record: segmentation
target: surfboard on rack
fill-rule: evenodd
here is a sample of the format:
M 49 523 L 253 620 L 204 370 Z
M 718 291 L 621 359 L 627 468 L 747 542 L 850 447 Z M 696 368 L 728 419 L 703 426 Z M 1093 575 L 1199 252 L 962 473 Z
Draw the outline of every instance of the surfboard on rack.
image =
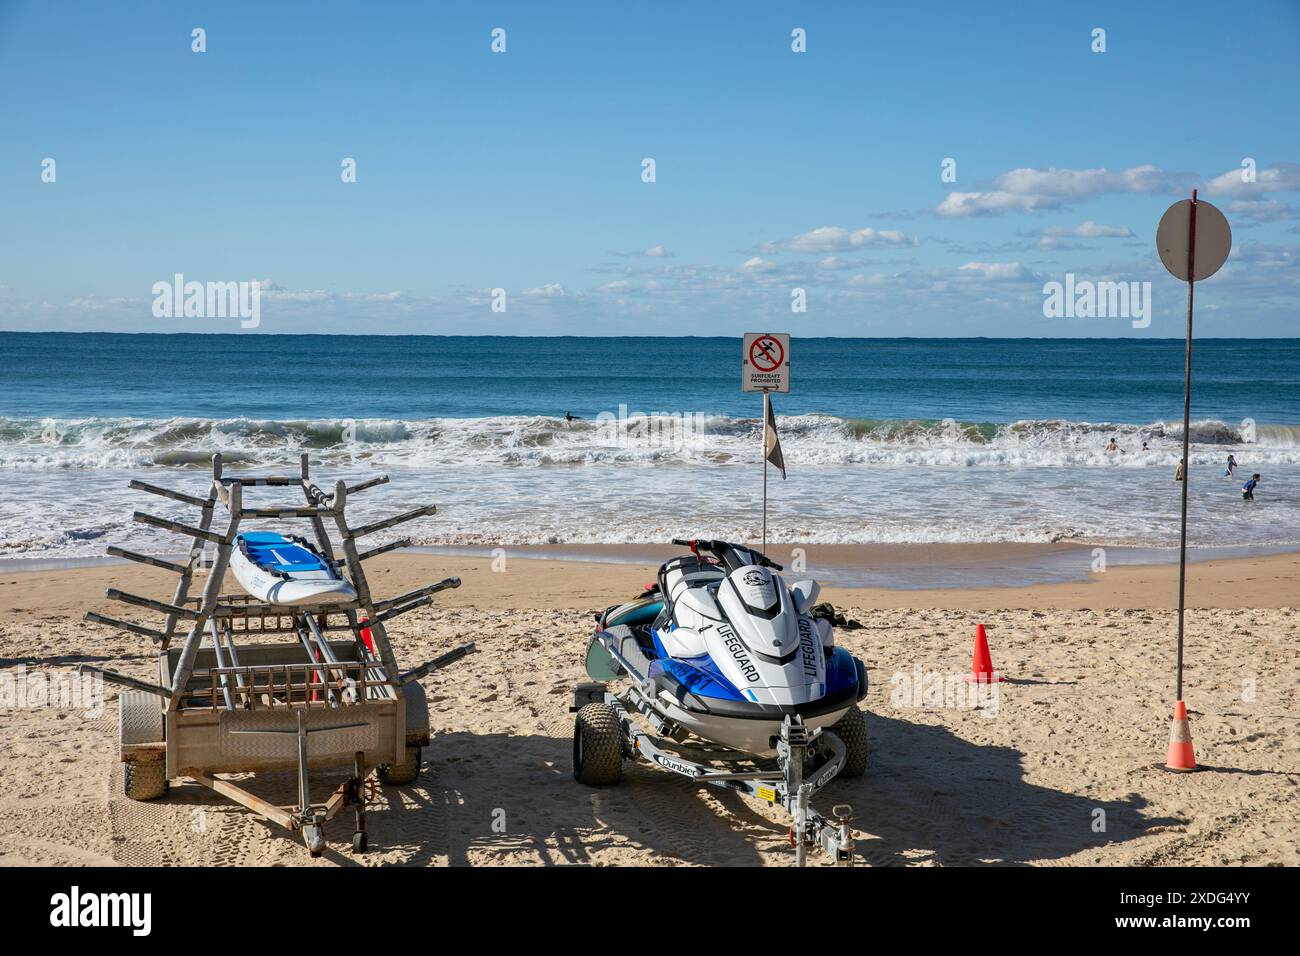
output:
M 242 587 L 251 595 L 270 604 L 288 606 L 304 606 L 353 602 L 357 596 L 354 587 L 341 577 L 337 569 L 303 538 L 286 536 L 272 532 L 247 532 L 237 535 L 230 562 L 231 568 Z

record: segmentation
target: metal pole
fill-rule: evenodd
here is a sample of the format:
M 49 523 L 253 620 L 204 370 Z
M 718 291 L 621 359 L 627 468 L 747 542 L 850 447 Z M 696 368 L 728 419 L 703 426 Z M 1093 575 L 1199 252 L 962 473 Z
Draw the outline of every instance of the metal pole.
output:
M 1185 386 L 1183 424 L 1182 482 L 1180 544 L 1176 682 L 1176 700 L 1182 700 L 1185 597 L 1188 490 L 1190 475 L 1189 449 L 1190 443 L 1190 396 L 1192 349 L 1194 285 L 1195 278 L 1194 264 L 1196 232 L 1197 190 L 1193 189 L 1190 214 L 1188 265 L 1188 301 L 1185 358 Z
M 767 479 L 768 463 L 766 445 L 766 432 L 769 415 L 770 394 L 764 390 L 763 395 L 763 424 L 761 429 L 763 482 L 762 513 L 762 545 L 760 550 L 764 553 L 766 552 L 767 531 Z
M 296 711 L 297 721 L 298 764 L 299 776 L 299 804 L 300 816 L 304 823 L 308 820 L 311 809 L 309 795 L 308 772 L 308 755 L 307 736 L 304 721 L 304 711 L 300 709 Z

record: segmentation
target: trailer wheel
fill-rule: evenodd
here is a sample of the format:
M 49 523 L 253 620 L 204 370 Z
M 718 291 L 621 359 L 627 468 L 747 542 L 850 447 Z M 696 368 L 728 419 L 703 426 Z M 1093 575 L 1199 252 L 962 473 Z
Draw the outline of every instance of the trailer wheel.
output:
M 141 801 L 157 799 L 167 795 L 169 791 L 169 782 L 166 776 L 166 761 L 158 760 L 139 761 L 129 760 L 123 762 L 123 793 L 128 798 Z
M 844 743 L 846 750 L 846 759 L 839 776 L 848 778 L 861 777 L 865 774 L 867 759 L 867 739 L 865 718 L 860 709 L 854 706 L 829 729 Z
M 575 719 L 573 738 L 573 775 L 580 782 L 594 787 L 615 784 L 621 780 L 623 753 L 622 731 L 618 717 L 612 707 L 602 702 L 594 702 L 585 705 L 579 710 Z
M 378 769 L 379 776 L 382 782 L 389 785 L 399 786 L 413 783 L 419 776 L 422 752 L 420 747 L 407 745 L 405 749 L 404 758 L 400 764 L 381 764 Z

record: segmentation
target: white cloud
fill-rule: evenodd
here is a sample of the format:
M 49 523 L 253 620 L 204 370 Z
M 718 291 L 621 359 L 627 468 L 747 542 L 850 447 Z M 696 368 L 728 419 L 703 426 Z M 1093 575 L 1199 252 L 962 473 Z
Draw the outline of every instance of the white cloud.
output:
M 963 276 L 981 278 L 988 281 L 1012 281 L 1032 278 L 1033 272 L 1019 262 L 1015 261 L 1007 263 L 994 263 L 972 262 L 964 264 L 958 270 Z
M 916 246 L 920 243 L 917 238 L 895 230 L 878 230 L 868 227 L 852 230 L 836 226 L 822 226 L 787 239 L 770 241 L 763 244 L 762 251 L 766 253 L 787 252 L 824 253 L 874 247 Z
M 568 294 L 561 284 L 555 283 L 547 283 L 542 286 L 528 289 L 525 290 L 524 295 L 536 297 L 551 298 L 565 297 Z
M 1087 249 L 1092 247 L 1071 240 L 1078 239 L 1115 238 L 1130 239 L 1136 236 L 1128 226 L 1115 226 L 1098 223 L 1092 220 L 1086 220 L 1076 226 L 1050 226 L 1020 234 L 1031 237 L 1039 237 L 1036 246 L 1039 250 L 1048 251 Z
M 1257 269 L 1297 271 L 1297 278 L 1300 278 L 1300 246 L 1290 245 L 1269 245 L 1257 243 L 1248 243 L 1239 245 L 1234 244 L 1230 257 L 1229 263 L 1235 266 L 1249 265 Z
M 1277 221 L 1291 220 L 1300 218 L 1300 210 L 1287 203 L 1277 200 L 1234 200 L 1228 204 L 1227 212 L 1239 215 L 1254 222 Z
M 325 290 L 298 290 L 294 291 L 278 289 L 268 291 L 265 287 L 260 287 L 260 294 L 263 299 L 280 302 L 317 303 L 331 299 L 333 295 Z
M 758 256 L 754 256 L 744 262 L 741 268 L 748 272 L 762 272 L 771 271 L 776 268 L 775 264 Z
M 125 308 L 129 308 L 141 305 L 144 300 L 138 298 L 124 297 L 102 297 L 94 295 L 86 295 L 73 298 L 69 303 L 70 308 L 94 312 L 116 311 Z
M 875 274 L 868 276 L 860 274 L 852 277 L 847 284 L 852 287 L 868 287 L 883 286 L 886 282 L 886 278 L 884 274 Z
M 675 254 L 669 250 L 662 243 L 647 248 L 630 251 L 610 250 L 608 254 L 621 258 L 648 258 L 661 259 L 674 258 Z
M 990 192 L 951 192 L 934 210 L 937 215 L 950 218 L 960 218 L 985 215 L 995 215 L 1013 211 L 1030 211 L 1059 208 L 1060 202 L 1055 197 L 1017 195 L 1006 191 Z
M 1048 196 L 1074 199 L 1089 198 L 1105 193 L 1161 193 L 1179 189 L 1189 174 L 1169 173 L 1149 164 L 1136 166 L 1114 173 L 1104 168 L 1076 170 L 1051 167 L 1044 169 L 1020 168 L 1012 170 L 995 178 L 994 184 L 997 189 L 1021 195 Z
M 1272 192 L 1300 191 L 1300 165 L 1292 163 L 1279 163 L 1273 167 L 1257 170 L 1254 183 L 1243 182 L 1244 169 L 1240 168 L 1230 170 L 1210 180 L 1204 187 L 1205 192 L 1216 195 L 1249 196 Z
M 1069 227 L 1063 226 L 1055 226 L 1045 227 L 1037 231 L 1037 235 L 1046 237 L 1097 238 L 1134 238 L 1134 232 L 1127 226 L 1112 226 L 1098 223 L 1092 220 L 1086 220 L 1076 226 Z
M 994 177 L 992 190 L 980 192 L 952 192 L 934 209 L 937 215 L 948 217 L 964 217 L 1058 208 L 1066 201 L 1085 200 L 1109 193 L 1134 193 L 1153 194 L 1173 192 L 1195 179 L 1194 174 L 1164 171 L 1152 165 L 1140 165 L 1116 172 L 1103 168 L 1077 170 L 1049 167 L 1045 169 L 1018 168 Z

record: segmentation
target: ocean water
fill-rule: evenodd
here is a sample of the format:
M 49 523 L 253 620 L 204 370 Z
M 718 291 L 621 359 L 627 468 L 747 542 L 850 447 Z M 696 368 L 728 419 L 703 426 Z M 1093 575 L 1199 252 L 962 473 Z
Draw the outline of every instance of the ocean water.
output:
M 130 522 L 133 509 L 189 519 L 191 509 L 125 489 L 130 476 L 202 494 L 211 453 L 221 452 L 230 472 L 294 471 L 305 450 L 321 483 L 389 472 L 393 483 L 355 499 L 357 521 L 430 500 L 441 512 L 401 529 L 419 543 L 471 545 L 664 541 L 672 536 L 757 537 L 761 489 L 759 396 L 740 392 L 740 338 L 572 338 L 49 334 L 0 333 L 0 558 L 71 558 L 102 554 L 108 543 L 167 553 L 177 539 Z M 797 339 L 792 344 L 792 393 L 774 397 L 789 480 L 769 470 L 770 535 L 774 540 L 820 542 L 1074 541 L 1168 547 L 1177 541 L 1179 487 L 1171 478 L 1181 450 L 1183 343 L 1175 340 Z M 1300 546 L 1300 339 L 1197 341 L 1194 356 L 1190 536 L 1197 547 Z M 1241 502 L 1238 485 L 1255 470 L 1264 476 L 1254 504 Z M 1229 452 L 1242 464 L 1237 481 L 1221 477 Z

